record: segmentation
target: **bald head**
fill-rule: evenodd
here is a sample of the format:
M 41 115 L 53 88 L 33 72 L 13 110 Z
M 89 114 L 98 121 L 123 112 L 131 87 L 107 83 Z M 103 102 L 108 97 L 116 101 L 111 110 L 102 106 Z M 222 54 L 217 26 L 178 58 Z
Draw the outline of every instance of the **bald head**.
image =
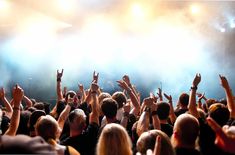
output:
M 175 123 L 174 126 L 174 138 L 176 138 L 177 142 L 182 145 L 195 145 L 195 142 L 199 133 L 199 123 L 197 119 L 193 116 L 189 114 L 182 114 L 177 118 Z

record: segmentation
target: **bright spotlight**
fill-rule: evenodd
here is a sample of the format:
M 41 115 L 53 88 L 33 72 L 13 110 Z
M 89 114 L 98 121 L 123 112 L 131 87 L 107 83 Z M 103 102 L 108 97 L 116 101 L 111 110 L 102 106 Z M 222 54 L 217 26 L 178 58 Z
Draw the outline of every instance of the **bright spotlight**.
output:
M 235 24 L 233 20 L 230 24 L 230 28 L 235 28 Z
M 193 5 L 190 7 L 191 13 L 195 15 L 199 13 L 200 11 L 200 7 L 199 6 L 194 4 L 195 5 Z
M 0 11 L 4 10 L 2 11 L 7 10 L 9 9 L 9 2 L 6 0 L 0 0 Z
M 69 13 L 74 11 L 76 5 L 74 4 L 74 0 L 59 0 L 58 2 L 59 8 L 63 11 L 65 12 L 63 13 Z
M 136 3 L 132 5 L 131 10 L 132 16 L 136 19 L 140 19 L 144 17 L 145 15 L 144 10 L 140 4 Z
M 223 34 L 226 30 L 225 28 L 220 28 L 220 30 Z

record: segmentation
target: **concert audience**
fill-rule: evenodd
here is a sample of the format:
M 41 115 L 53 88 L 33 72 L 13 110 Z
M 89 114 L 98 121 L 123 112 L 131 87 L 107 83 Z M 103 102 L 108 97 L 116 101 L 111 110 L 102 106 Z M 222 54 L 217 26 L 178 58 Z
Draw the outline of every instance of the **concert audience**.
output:
M 67 90 L 66 85 L 62 91 L 62 85 L 63 69 L 61 72 L 57 71 L 56 81 L 57 81 L 56 89 L 57 99 L 55 106 L 49 103 L 32 99 L 24 94 L 24 90 L 17 84 L 12 91 L 12 99 L 8 99 L 4 88 L 0 88 L 0 100 L 2 104 L 0 108 L 0 154 L 54 154 L 65 155 L 69 154 L 94 155 L 130 155 L 134 154 L 161 155 L 182 155 L 186 154 L 195 155 L 220 155 L 235 154 L 234 144 L 235 146 L 235 110 L 234 97 L 228 81 L 225 76 L 219 75 L 221 85 L 225 92 L 226 100 L 219 100 L 206 98 L 204 94 L 197 92 L 201 79 L 201 75 L 197 73 L 193 81 L 189 92 L 184 92 L 179 95 L 177 106 L 174 109 L 171 95 L 168 95 L 159 88 L 157 94 L 150 93 L 150 96 L 140 100 L 140 93 L 136 87 L 132 84 L 128 75 L 124 75 L 117 83 L 122 90 L 118 90 L 111 95 L 107 92 L 104 92 L 99 86 L 99 73 L 94 72 L 92 80 L 88 89 L 85 89 L 82 84 L 78 84 L 78 90 Z

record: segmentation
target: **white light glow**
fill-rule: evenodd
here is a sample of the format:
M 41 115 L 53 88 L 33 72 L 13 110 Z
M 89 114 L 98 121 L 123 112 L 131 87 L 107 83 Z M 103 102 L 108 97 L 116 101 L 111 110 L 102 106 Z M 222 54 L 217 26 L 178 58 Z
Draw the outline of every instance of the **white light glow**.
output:
M 195 4 L 194 4 L 192 5 L 191 5 L 190 9 L 191 13 L 195 15 L 199 14 L 201 10 L 199 6 Z
M 9 9 L 10 5 L 8 1 L 9 0 L 0 0 L 0 11 L 5 11 Z

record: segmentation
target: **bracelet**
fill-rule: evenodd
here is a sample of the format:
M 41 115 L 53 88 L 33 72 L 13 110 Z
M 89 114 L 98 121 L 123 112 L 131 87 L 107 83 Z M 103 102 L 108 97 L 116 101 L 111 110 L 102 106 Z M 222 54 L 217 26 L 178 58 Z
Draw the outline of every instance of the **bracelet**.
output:
M 57 82 L 61 82 L 61 78 L 57 78 Z
M 193 86 L 192 85 L 191 90 L 197 90 L 197 86 Z
M 13 107 L 13 110 L 20 110 L 20 108 L 18 107 Z
M 152 111 L 151 115 L 153 116 L 158 114 L 157 111 Z

